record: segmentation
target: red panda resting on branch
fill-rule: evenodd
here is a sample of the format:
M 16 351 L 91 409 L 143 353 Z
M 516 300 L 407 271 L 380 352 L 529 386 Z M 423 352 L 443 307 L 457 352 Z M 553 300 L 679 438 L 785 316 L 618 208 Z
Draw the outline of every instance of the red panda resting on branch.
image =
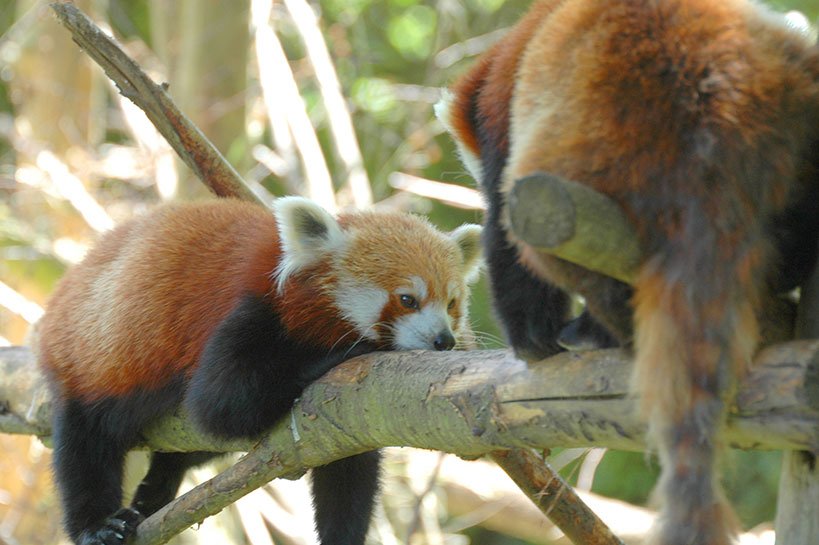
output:
M 769 296 L 796 287 L 815 263 L 819 233 L 819 54 L 815 45 L 776 14 L 755 3 L 741 0 L 549 0 L 541 1 L 454 86 L 438 113 L 455 137 L 465 163 L 479 183 L 488 203 L 483 240 L 496 309 L 517 354 L 541 357 L 558 350 L 558 341 L 566 335 L 567 291 L 583 294 L 591 317 L 622 344 L 633 344 L 635 352 L 634 387 L 664 468 L 658 488 L 662 503 L 661 523 L 653 543 L 664 545 L 728 545 L 735 537 L 733 517 L 722 496 L 715 467 L 726 402 L 750 361 L 758 344 L 757 317 L 764 314 Z M 537 254 L 512 235 L 506 219 L 505 197 L 516 180 L 541 171 L 586 184 L 617 202 L 635 228 L 645 255 L 633 288 L 555 257 Z M 606 343 L 608 337 L 584 314 L 585 329 Z M 577 321 L 572 323 L 569 338 L 578 331 Z
M 107 233 L 82 262 L 66 274 L 50 301 L 40 327 L 39 360 L 49 381 L 54 399 L 54 464 L 68 534 L 78 545 L 118 545 L 124 543 L 140 521 L 173 500 L 185 470 L 214 456 L 209 453 L 154 453 L 148 473 L 136 492 L 130 508 L 121 509 L 123 457 L 139 440 L 142 429 L 183 402 L 189 415 L 203 430 L 222 437 L 256 437 L 284 416 L 307 385 L 347 358 L 375 350 L 452 349 L 461 335 L 467 333 L 468 282 L 475 278 L 480 262 L 479 226 L 465 225 L 446 235 L 419 217 L 389 212 L 346 213 L 335 218 L 312 202 L 295 196 L 276 200 L 273 214 L 259 206 L 232 200 L 160 207 Z M 379 453 L 369 452 L 312 470 L 316 524 L 322 545 L 363 545 L 378 487 Z

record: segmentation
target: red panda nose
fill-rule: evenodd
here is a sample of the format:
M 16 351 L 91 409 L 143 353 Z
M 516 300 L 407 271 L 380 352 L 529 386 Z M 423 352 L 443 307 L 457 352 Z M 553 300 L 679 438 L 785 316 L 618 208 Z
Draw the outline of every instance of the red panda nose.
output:
M 452 334 L 448 331 L 441 332 L 434 340 L 433 343 L 434 348 L 438 351 L 451 350 L 456 345 L 455 340 Z

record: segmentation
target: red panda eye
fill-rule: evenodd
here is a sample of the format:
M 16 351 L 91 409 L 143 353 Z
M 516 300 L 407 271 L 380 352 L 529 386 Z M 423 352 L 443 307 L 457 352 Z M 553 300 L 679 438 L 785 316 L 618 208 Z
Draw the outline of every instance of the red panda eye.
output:
M 452 310 L 455 308 L 456 304 L 456 300 L 453 298 L 448 304 L 447 308 L 448 310 Z
M 404 294 L 399 297 L 401 302 L 404 307 L 416 310 L 419 309 L 419 304 L 415 297 L 408 295 Z

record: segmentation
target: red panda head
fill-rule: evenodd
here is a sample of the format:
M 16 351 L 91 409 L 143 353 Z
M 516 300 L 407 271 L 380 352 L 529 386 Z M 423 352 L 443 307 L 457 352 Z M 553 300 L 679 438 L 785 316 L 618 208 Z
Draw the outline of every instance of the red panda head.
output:
M 274 276 L 279 294 L 288 289 L 288 280 L 296 276 L 309 279 L 331 303 L 337 316 L 351 325 L 357 337 L 385 347 L 399 350 L 422 349 L 451 349 L 468 331 L 468 284 L 476 278 L 480 267 L 480 225 L 464 225 L 449 234 L 443 233 L 420 217 L 394 212 L 362 212 L 343 214 L 336 219 L 314 202 L 298 197 L 287 197 L 276 200 L 274 207 L 281 242 L 282 256 Z

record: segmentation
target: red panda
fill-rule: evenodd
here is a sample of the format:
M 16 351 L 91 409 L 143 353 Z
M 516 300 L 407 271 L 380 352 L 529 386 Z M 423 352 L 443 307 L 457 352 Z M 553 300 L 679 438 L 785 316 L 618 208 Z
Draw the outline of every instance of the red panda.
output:
M 741 0 L 625 0 L 606 2 L 544 0 L 536 3 L 518 25 L 453 86 L 438 113 L 455 138 L 466 166 L 478 180 L 489 204 L 482 237 L 497 311 L 518 354 L 554 350 L 566 322 L 566 291 L 582 294 L 587 303 L 586 329 L 599 336 L 599 326 L 635 351 L 634 387 L 663 467 L 658 490 L 662 503 L 661 522 L 651 543 L 662 545 L 728 545 L 735 538 L 735 525 L 714 470 L 727 399 L 750 362 L 757 344 L 757 317 L 765 313 L 768 297 L 799 285 L 815 262 L 819 223 L 819 50 L 806 36 L 757 3 Z M 512 235 L 507 219 L 506 196 L 517 179 L 543 171 L 585 184 L 617 202 L 635 228 L 645 254 L 633 287 L 559 259 L 539 254 Z
M 81 263 L 67 272 L 50 300 L 40 326 L 39 359 L 54 396 L 54 466 L 68 533 L 77 545 L 122 544 L 141 521 L 174 498 L 185 470 L 214 456 L 208 453 L 154 453 L 147 475 L 137 490 L 130 508 L 121 509 L 123 459 L 147 424 L 183 404 L 191 418 L 205 431 L 224 438 L 256 436 L 284 416 L 307 385 L 349 357 L 375 350 L 452 349 L 467 330 L 468 283 L 477 275 L 480 261 L 479 226 L 465 225 L 446 235 L 419 217 L 391 212 L 343 213 L 336 219 L 310 200 L 290 196 L 275 201 L 273 214 L 256 205 L 231 200 L 164 206 L 124 224 L 104 236 Z M 366 453 L 313 470 L 313 484 L 317 528 L 322 544 L 361 545 L 364 541 L 378 485 L 379 454 Z

